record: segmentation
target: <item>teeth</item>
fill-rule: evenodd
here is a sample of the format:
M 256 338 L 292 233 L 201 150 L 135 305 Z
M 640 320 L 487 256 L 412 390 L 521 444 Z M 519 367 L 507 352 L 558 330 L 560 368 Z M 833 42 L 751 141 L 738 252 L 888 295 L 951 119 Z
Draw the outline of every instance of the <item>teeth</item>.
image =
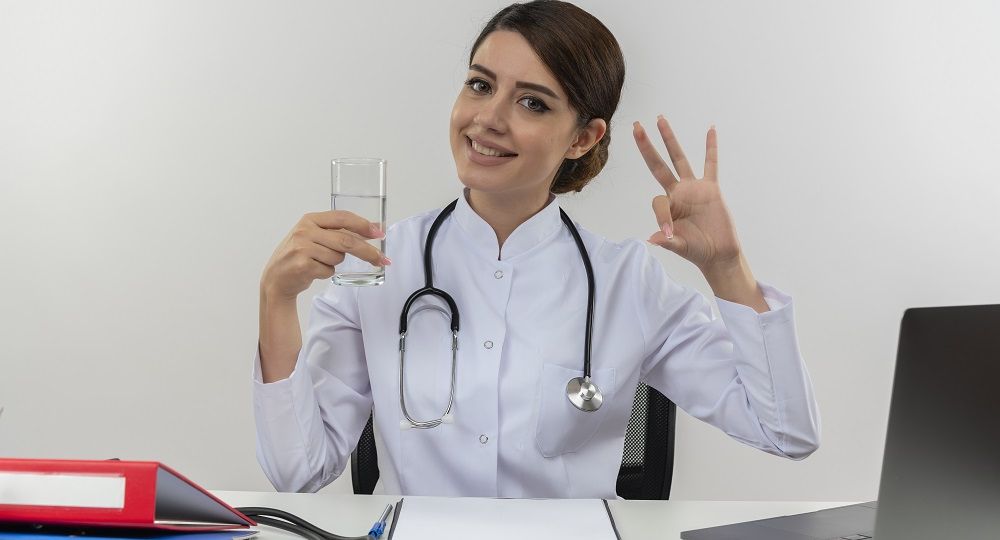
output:
M 470 139 L 471 144 L 474 150 L 482 155 L 502 157 L 503 156 L 510 156 L 514 154 L 505 154 L 493 149 L 483 146 L 479 144 L 475 141 Z

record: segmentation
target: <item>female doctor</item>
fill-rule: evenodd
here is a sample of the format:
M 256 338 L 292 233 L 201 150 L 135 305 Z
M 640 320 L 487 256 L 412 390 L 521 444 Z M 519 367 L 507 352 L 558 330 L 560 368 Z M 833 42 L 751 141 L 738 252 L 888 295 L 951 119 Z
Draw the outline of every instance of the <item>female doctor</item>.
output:
M 670 280 L 642 241 L 611 242 L 563 218 L 555 194 L 579 191 L 601 170 L 608 157 L 609 126 L 624 80 L 624 61 L 615 38 L 595 17 L 568 2 L 542 1 L 508 6 L 490 20 L 472 47 L 468 73 L 451 113 L 450 140 L 458 177 L 465 186 L 454 204 L 397 222 L 387 230 L 387 255 L 364 241 L 384 234 L 365 219 L 339 210 L 306 214 L 275 250 L 261 278 L 259 351 L 254 370 L 254 403 L 260 464 L 277 490 L 316 491 L 341 475 L 372 410 L 383 492 L 394 494 L 452 496 L 613 498 L 636 383 L 644 380 L 693 416 L 713 424 L 741 442 L 779 456 L 800 460 L 818 448 L 819 418 L 807 372 L 798 350 L 790 297 L 754 279 L 720 192 L 715 128 L 708 129 L 704 177 L 698 179 L 665 118 L 655 122 L 674 167 L 671 171 L 638 121 L 632 131 L 641 156 L 665 192 L 651 201 L 659 228 L 647 241 L 680 255 L 700 268 L 715 294 L 722 319 L 713 318 L 707 298 Z M 348 253 L 387 268 L 385 283 L 377 287 L 332 287 L 314 300 L 306 337 L 301 337 L 295 298 L 316 279 L 329 279 Z M 425 295 L 413 302 L 406 317 L 405 362 L 401 386 L 400 315 L 411 293 L 426 286 L 424 252 L 432 228 L 432 285 L 449 294 L 460 316 L 453 317 L 443 296 Z M 457 341 L 450 325 L 458 318 Z

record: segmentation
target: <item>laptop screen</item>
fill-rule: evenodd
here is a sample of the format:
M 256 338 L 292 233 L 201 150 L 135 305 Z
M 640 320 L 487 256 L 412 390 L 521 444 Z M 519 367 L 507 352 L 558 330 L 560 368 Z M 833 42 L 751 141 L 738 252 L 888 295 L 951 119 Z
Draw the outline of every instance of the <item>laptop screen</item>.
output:
M 908 309 L 902 321 L 880 486 L 875 538 L 881 540 L 940 538 L 957 539 L 1000 538 L 1000 305 Z

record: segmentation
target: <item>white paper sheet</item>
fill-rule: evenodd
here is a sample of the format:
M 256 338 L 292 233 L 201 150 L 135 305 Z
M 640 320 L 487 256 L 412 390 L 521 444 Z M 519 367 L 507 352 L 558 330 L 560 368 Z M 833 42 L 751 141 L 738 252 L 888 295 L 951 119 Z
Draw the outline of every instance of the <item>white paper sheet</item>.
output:
M 550 540 L 575 537 L 590 540 L 613 540 L 617 538 L 603 501 L 588 499 L 499 499 L 477 498 L 408 498 L 404 499 L 393 534 L 392 540 L 506 540 Z

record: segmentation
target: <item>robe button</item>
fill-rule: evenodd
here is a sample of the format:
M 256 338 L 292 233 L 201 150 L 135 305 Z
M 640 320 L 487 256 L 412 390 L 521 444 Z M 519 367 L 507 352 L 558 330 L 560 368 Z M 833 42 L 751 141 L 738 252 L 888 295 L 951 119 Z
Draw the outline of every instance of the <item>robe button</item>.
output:
M 488 340 L 484 342 L 483 345 L 486 349 L 492 349 L 493 345 L 494 345 L 492 341 L 491 341 Z

